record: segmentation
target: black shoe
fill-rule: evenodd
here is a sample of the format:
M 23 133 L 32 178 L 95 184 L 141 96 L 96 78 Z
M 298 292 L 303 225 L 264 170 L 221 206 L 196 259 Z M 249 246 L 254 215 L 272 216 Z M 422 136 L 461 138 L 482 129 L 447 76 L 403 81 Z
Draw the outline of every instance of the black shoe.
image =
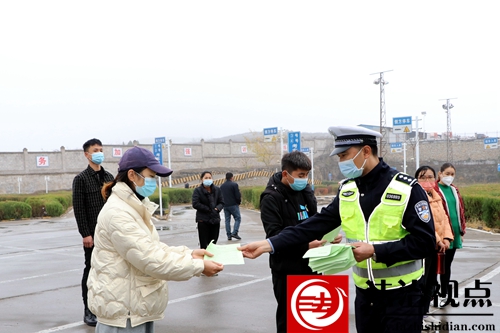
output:
M 96 317 L 89 309 L 85 309 L 83 320 L 88 326 L 92 326 L 95 327 L 97 323 L 97 321 Z
M 237 234 L 232 234 L 232 237 L 236 239 L 241 240 L 241 237 Z
M 230 236 L 228 236 L 228 241 L 231 241 L 232 239 L 232 237 Z

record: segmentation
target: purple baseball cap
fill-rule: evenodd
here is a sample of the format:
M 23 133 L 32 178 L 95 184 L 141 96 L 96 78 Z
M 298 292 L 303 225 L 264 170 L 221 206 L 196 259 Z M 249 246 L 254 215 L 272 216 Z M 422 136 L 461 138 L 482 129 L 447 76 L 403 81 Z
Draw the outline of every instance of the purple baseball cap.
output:
M 158 176 L 165 177 L 169 176 L 174 171 L 170 169 L 161 165 L 155 157 L 153 153 L 147 149 L 136 146 L 125 152 L 119 162 L 119 167 L 118 172 L 136 168 L 146 167 L 150 169 L 155 172 Z

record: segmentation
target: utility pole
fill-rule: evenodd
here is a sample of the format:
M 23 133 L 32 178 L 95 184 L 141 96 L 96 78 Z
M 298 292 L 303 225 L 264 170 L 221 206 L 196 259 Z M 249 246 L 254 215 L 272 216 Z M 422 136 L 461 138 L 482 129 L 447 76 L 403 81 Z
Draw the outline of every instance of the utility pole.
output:
M 386 71 L 378 72 L 370 74 L 371 75 L 379 74 L 379 78 L 374 81 L 374 85 L 375 84 L 380 86 L 380 132 L 381 134 L 379 152 L 379 156 L 384 157 L 387 151 L 386 149 L 388 138 L 386 127 L 386 116 L 385 97 L 385 93 L 384 86 L 390 82 L 384 81 L 384 73 L 392 71 L 391 69 Z
M 446 99 L 440 99 L 442 100 L 446 100 L 446 104 L 441 105 L 447 114 L 447 144 L 447 162 L 453 163 L 453 152 L 451 140 L 452 134 L 451 119 L 451 115 L 450 111 L 454 106 L 450 102 L 451 99 L 458 99 L 456 98 L 450 98 Z

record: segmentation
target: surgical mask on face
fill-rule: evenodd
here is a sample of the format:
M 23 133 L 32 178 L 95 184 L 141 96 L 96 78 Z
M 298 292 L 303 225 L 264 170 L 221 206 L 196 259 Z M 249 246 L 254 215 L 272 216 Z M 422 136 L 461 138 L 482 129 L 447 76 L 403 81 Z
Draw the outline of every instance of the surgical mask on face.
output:
M 441 182 L 447 186 L 450 186 L 452 183 L 454 179 L 454 177 L 452 176 L 446 176 L 441 178 Z
M 430 181 L 419 181 L 419 183 L 423 188 L 426 192 L 430 192 L 434 187 L 434 182 Z
M 357 168 L 357 167 L 354 162 L 354 159 L 361 153 L 362 149 L 351 159 L 346 161 L 343 161 L 338 163 L 341 173 L 347 178 L 357 178 L 361 176 L 364 169 L 364 165 L 365 165 L 367 160 L 366 159 L 361 167 L 362 168 Z
M 203 185 L 207 187 L 211 186 L 213 184 L 213 180 L 211 179 L 207 179 L 203 180 Z
M 308 180 L 307 178 L 295 178 L 288 173 L 289 176 L 293 179 L 294 179 L 294 182 L 292 183 L 289 182 L 289 184 L 292 190 L 296 191 L 300 191 L 304 189 L 307 186 Z
M 104 161 L 104 154 L 101 152 L 98 152 L 91 154 L 91 161 L 96 164 L 99 165 Z
M 136 186 L 135 191 L 142 196 L 147 197 L 148 197 L 154 193 L 156 189 L 157 184 L 156 183 L 156 179 L 154 178 L 147 178 L 138 173 L 135 173 L 144 179 L 144 184 L 143 186 L 139 186 L 133 182 Z

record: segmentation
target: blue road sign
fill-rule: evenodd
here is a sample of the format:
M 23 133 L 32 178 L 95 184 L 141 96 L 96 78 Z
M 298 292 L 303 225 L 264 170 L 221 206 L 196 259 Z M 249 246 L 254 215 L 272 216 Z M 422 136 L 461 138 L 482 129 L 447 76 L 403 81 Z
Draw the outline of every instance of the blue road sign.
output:
M 300 151 L 301 150 L 300 137 L 300 132 L 289 132 L 288 135 L 288 151 L 291 152 L 296 150 Z
M 402 148 L 402 144 L 401 142 L 397 142 L 395 143 L 391 143 L 390 146 L 392 148 Z
M 272 128 L 264 128 L 263 132 L 264 136 L 264 142 L 273 142 L 277 140 L 278 130 L 277 126 Z
M 497 149 L 498 147 L 498 138 L 485 138 L 484 141 L 484 145 L 485 149 Z
M 305 153 L 309 153 L 310 152 L 310 148 L 308 147 L 303 147 L 305 148 L 301 148 L 301 152 Z
M 500 172 L 500 165 L 499 163 L 497 168 L 498 172 Z
M 393 143 L 390 143 L 390 149 L 391 153 L 398 153 L 402 151 L 403 145 L 401 142 L 397 142 Z
M 155 137 L 155 142 L 156 144 L 161 143 L 165 143 L 166 141 L 165 137 L 157 137 L 156 139 Z
M 153 152 L 156 159 L 158 160 L 161 165 L 163 165 L 162 148 L 162 143 L 156 143 L 154 144 L 153 145 Z
M 276 127 L 272 127 L 274 128 L 264 128 L 263 133 L 265 136 L 268 135 L 277 135 L 278 133 L 278 128 Z
M 412 130 L 412 118 L 411 116 L 407 116 L 405 117 L 394 117 L 393 120 L 393 132 L 396 133 L 410 133 Z

